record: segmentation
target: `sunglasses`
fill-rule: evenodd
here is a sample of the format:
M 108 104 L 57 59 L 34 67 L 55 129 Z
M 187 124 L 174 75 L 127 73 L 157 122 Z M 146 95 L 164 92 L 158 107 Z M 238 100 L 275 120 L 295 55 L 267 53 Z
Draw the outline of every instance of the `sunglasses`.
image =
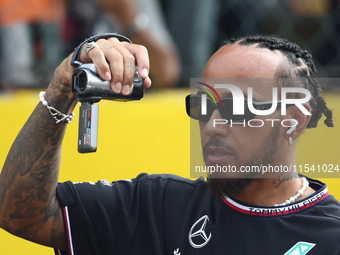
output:
M 223 119 L 230 121 L 231 119 L 234 123 L 252 120 L 257 115 L 250 111 L 248 107 L 248 102 L 246 98 L 244 101 L 244 114 L 240 115 L 233 115 L 233 98 L 225 98 L 221 99 L 222 105 L 218 101 L 216 105 L 212 98 L 206 96 L 206 114 L 202 115 L 202 95 L 188 95 L 186 98 L 186 111 L 189 117 L 201 121 L 209 121 L 213 112 L 217 107 Z M 254 109 L 259 110 L 269 110 L 272 106 L 273 101 L 268 101 L 266 102 L 253 102 Z M 276 110 L 281 109 L 281 101 L 278 101 Z

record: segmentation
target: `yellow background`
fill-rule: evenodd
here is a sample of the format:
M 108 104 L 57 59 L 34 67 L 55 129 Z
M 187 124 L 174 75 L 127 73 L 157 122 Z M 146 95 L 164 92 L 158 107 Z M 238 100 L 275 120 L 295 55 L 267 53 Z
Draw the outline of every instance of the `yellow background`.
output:
M 174 90 L 149 91 L 141 101 L 124 103 L 120 102 L 102 101 L 99 105 L 99 122 L 98 149 L 96 153 L 88 154 L 78 154 L 77 149 L 78 127 L 78 106 L 75 110 L 75 120 L 69 124 L 64 141 L 60 181 L 96 181 L 100 179 L 105 179 L 109 181 L 132 178 L 142 172 L 153 173 L 171 173 L 190 178 L 190 121 L 185 112 L 184 98 L 189 93 L 189 89 L 178 89 Z M 306 131 L 299 141 L 297 152 L 297 164 L 340 164 L 339 154 L 340 138 L 340 95 L 328 93 L 325 97 L 330 108 L 334 109 L 335 128 L 327 128 L 321 121 L 316 129 Z M 0 94 L 1 126 L 0 166 L 3 165 L 7 154 L 17 134 L 38 102 L 38 91 L 32 90 L 23 90 L 13 94 Z M 53 254 L 53 250 L 15 237 L 0 229 L 0 254 L 31 254 L 38 255 Z M 340 201 L 340 194 L 339 179 L 329 179 L 320 179 L 327 183 L 331 193 Z

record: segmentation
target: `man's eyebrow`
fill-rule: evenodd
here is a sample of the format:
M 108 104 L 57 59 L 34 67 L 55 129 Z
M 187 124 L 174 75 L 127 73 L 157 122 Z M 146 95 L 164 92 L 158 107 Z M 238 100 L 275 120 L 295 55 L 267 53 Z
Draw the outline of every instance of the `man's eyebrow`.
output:
M 197 95 L 207 94 L 208 93 L 204 90 L 199 89 L 197 92 Z
M 232 94 L 229 90 L 228 92 L 223 93 L 222 98 L 232 98 Z
M 223 94 L 221 98 L 233 98 L 233 96 L 231 92 L 230 91 L 223 93 Z M 253 102 L 262 102 L 261 100 L 253 96 Z M 248 94 L 245 92 L 243 92 L 244 96 L 244 99 L 248 99 Z
M 233 98 L 232 93 L 230 91 L 226 91 L 228 92 L 223 93 L 221 98 Z M 207 93 L 203 90 L 198 90 L 197 92 L 197 96 L 198 95 L 206 94 Z M 253 101 L 256 102 L 261 102 L 263 101 L 253 96 Z M 247 99 L 248 97 L 247 93 L 245 91 L 244 93 L 244 98 Z

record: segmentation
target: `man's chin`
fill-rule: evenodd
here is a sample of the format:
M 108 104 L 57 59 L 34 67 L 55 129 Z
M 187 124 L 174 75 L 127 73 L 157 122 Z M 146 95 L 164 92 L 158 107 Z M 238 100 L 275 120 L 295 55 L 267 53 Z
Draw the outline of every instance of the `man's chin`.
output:
M 221 193 L 225 194 L 226 196 L 236 198 L 246 191 L 249 186 L 253 180 L 252 178 L 223 178 L 219 177 L 218 178 L 219 174 L 215 175 L 216 174 L 210 174 L 208 178 L 208 183 L 212 196 L 216 198 L 220 196 Z
M 248 177 L 240 174 L 241 173 L 236 173 L 230 172 L 232 173 L 226 172 L 227 173 L 219 172 L 212 172 L 208 173 L 208 178 L 219 179 L 240 179 L 244 177 L 246 178 Z

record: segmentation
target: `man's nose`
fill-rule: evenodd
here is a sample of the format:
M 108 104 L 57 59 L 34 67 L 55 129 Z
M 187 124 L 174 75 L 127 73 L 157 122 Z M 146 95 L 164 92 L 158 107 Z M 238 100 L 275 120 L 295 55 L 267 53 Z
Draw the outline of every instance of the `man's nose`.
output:
M 213 112 L 210 118 L 205 127 L 204 131 L 206 135 L 211 136 L 218 135 L 223 136 L 227 136 L 230 127 L 228 123 L 228 120 L 223 119 L 217 107 Z

